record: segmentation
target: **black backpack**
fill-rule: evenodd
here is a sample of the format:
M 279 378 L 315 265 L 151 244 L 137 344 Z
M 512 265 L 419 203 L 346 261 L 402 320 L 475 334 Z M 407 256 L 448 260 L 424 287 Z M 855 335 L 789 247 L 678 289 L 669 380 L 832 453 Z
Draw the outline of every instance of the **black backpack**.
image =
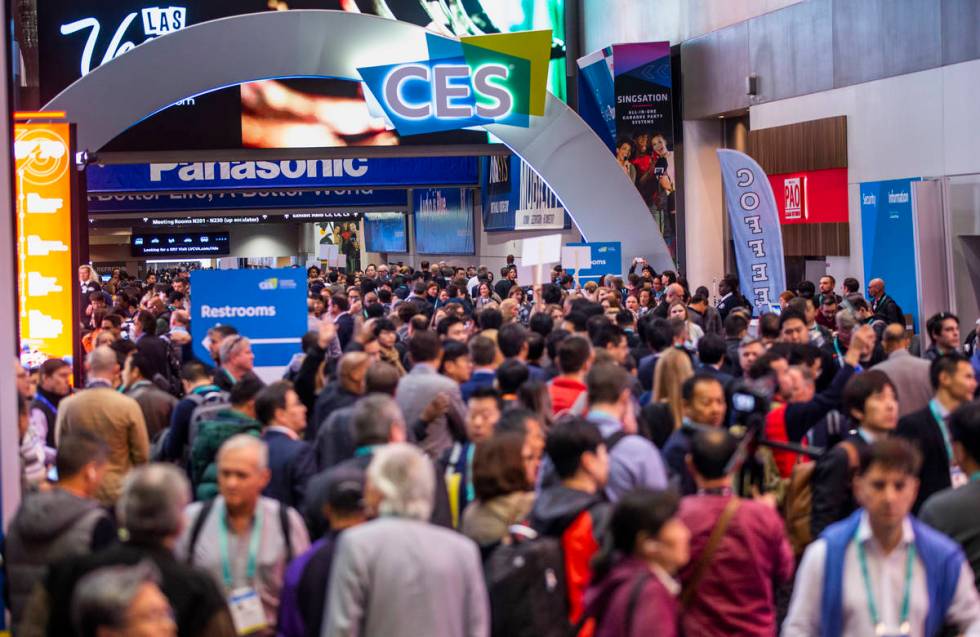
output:
M 496 546 L 483 565 L 491 608 L 491 637 L 568 637 L 573 634 L 573 627 L 569 625 L 563 554 L 560 538 L 540 536 L 527 527 L 512 527 L 512 543 Z

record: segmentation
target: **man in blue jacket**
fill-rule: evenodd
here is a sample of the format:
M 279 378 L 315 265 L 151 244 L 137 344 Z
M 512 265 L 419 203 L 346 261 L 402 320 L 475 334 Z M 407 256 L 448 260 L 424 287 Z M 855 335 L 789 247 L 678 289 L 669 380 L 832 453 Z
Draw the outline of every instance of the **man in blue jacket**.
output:
M 864 460 L 854 488 L 861 507 L 851 516 L 828 527 L 806 551 L 801 562 L 788 615 L 781 634 L 785 637 L 798 636 L 941 635 L 944 625 L 954 626 L 955 634 L 980 635 L 980 603 L 971 570 L 960 547 L 953 540 L 916 520 L 910 513 L 917 494 L 921 454 L 904 439 L 890 438 L 874 442 Z
M 302 434 L 306 426 L 306 408 L 288 381 L 278 381 L 264 388 L 256 397 L 255 408 L 257 418 L 265 427 L 261 438 L 268 444 L 271 479 L 262 494 L 275 499 L 298 510 L 303 502 L 307 483 L 317 471 L 316 459 L 312 445 L 302 439 Z

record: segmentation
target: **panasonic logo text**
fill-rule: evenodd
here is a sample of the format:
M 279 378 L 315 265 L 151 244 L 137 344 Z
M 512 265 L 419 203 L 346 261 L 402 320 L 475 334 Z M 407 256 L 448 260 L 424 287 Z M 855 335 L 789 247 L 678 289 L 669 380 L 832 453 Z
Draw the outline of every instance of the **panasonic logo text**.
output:
M 267 317 L 269 318 L 276 317 L 276 306 L 218 306 L 202 305 L 201 312 L 201 318 L 246 318 Z
M 150 163 L 150 182 L 161 182 L 176 171 L 177 179 L 182 182 L 195 182 L 221 180 L 226 181 L 273 180 L 281 178 L 294 179 L 347 176 L 356 178 L 365 176 L 368 171 L 368 160 L 364 158 L 345 159 L 221 162 L 172 163 Z

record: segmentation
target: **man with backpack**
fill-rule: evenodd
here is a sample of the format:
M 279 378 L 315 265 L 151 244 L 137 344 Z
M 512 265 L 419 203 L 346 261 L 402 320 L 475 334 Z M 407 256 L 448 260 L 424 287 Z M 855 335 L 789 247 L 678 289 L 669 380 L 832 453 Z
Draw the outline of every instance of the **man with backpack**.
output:
M 583 418 L 569 418 L 557 422 L 548 434 L 545 451 L 554 467 L 560 482 L 541 491 L 535 503 L 530 516 L 531 525 L 539 534 L 560 540 L 563 561 L 568 623 L 574 626 L 581 618 L 584 606 L 583 597 L 591 575 L 590 560 L 600 548 L 610 513 L 610 506 L 601 495 L 609 477 L 609 457 L 599 427 Z M 594 623 L 589 621 L 583 627 L 580 636 L 591 637 Z
M 296 511 L 271 498 L 262 497 L 261 493 L 270 480 L 267 445 L 261 440 L 251 435 L 236 435 L 224 442 L 218 454 L 218 497 L 206 502 L 191 504 L 184 514 L 188 524 L 177 543 L 176 554 L 190 564 L 208 571 L 225 594 L 238 633 L 266 637 L 274 634 L 284 573 L 291 559 L 309 549 L 309 539 L 304 523 Z
M 590 410 L 586 419 L 598 426 L 609 455 L 609 473 L 604 493 L 610 502 L 615 502 L 624 494 L 634 488 L 643 487 L 660 491 L 667 487 L 667 476 L 660 453 L 650 441 L 636 434 L 636 422 L 631 389 L 631 376 L 622 366 L 608 363 L 594 366 L 586 375 L 587 395 Z
M 191 474 L 197 500 L 204 500 L 214 497 L 217 492 L 217 469 L 215 460 L 219 450 L 225 441 L 237 434 L 249 434 L 259 438 L 262 431 L 262 423 L 256 419 L 255 398 L 264 387 L 264 383 L 256 376 L 249 374 L 238 381 L 230 393 L 230 404 L 221 408 L 212 419 L 201 423 L 193 442 L 191 457 Z
M 198 407 L 205 405 L 228 405 L 228 394 L 213 384 L 211 377 L 203 363 L 195 360 L 185 362 L 181 371 L 181 381 L 184 391 L 184 397 L 174 408 L 166 438 L 161 447 L 161 460 L 169 461 L 184 465 L 188 463 L 190 446 L 194 443 L 190 430 L 192 417 Z

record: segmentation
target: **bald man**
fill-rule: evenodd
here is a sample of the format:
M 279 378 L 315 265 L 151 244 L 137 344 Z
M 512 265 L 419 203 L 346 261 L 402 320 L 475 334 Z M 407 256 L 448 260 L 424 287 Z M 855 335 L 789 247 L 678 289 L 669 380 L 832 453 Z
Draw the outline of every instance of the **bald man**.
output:
M 905 326 L 905 319 L 901 309 L 893 298 L 886 294 L 885 289 L 885 282 L 879 278 L 875 278 L 870 281 L 868 285 L 868 290 L 871 302 L 871 307 L 875 319 L 884 321 L 887 324 L 898 323 Z
M 673 283 L 666 286 L 662 301 L 654 310 L 654 314 L 659 317 L 666 319 L 668 315 L 670 306 L 676 302 L 685 303 L 685 290 L 679 283 Z
M 929 373 L 930 367 L 929 361 L 911 355 L 908 350 L 909 340 L 904 325 L 893 323 L 885 328 L 882 338 L 882 345 L 888 358 L 873 368 L 886 373 L 895 387 L 899 405 L 899 418 L 924 408 L 932 397 L 932 392 Z

